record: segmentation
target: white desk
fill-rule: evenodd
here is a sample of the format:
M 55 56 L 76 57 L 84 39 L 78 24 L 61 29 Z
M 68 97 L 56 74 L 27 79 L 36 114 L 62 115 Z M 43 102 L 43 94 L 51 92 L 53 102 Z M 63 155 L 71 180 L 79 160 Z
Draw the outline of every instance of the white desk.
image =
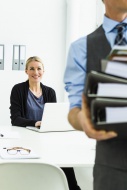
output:
M 6 147 L 21 146 L 25 148 L 30 147 L 38 153 L 41 157 L 40 159 L 23 159 L 24 161 L 33 162 L 33 161 L 38 162 L 49 162 L 57 165 L 61 167 L 91 167 L 94 165 L 95 153 L 95 140 L 90 139 L 86 136 L 84 132 L 75 131 L 69 132 L 58 132 L 44 133 L 40 133 L 26 129 L 26 128 L 10 126 L 0 126 L 0 130 L 4 130 L 2 129 L 13 131 L 18 131 L 20 135 L 20 138 L 16 139 L 0 139 L 0 147 Z M 0 162 L 7 161 L 9 161 L 4 159 L 0 159 Z M 15 161 L 21 161 L 21 159 L 17 160 Z

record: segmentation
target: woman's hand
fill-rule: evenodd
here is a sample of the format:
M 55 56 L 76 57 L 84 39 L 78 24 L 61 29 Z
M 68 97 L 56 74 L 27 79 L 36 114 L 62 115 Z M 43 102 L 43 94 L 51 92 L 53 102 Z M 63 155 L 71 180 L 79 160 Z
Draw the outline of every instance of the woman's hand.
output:
M 40 128 L 41 124 L 41 121 L 37 121 L 35 124 L 36 129 L 37 128 Z

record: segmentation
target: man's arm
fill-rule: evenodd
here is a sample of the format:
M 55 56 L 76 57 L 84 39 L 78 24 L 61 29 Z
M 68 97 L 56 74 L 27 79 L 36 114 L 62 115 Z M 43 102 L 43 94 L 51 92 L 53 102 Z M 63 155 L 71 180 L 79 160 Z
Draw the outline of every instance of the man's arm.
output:
M 76 107 L 74 108 L 73 108 L 69 111 L 68 118 L 69 123 L 77 130 L 83 131 L 81 130 L 83 130 L 79 122 L 78 115 L 80 114 L 81 110 L 80 108 Z
M 98 140 L 104 140 L 116 137 L 118 135 L 115 132 L 111 131 L 112 132 L 107 132 L 103 130 L 98 131 L 94 129 L 94 127 L 92 123 L 90 115 L 90 112 L 87 102 L 86 98 L 83 94 L 82 99 L 82 107 L 81 109 L 77 107 L 74 108 L 70 110 L 69 114 L 68 115 L 68 119 L 71 125 L 76 129 L 82 131 L 84 131 L 89 138 L 92 138 Z

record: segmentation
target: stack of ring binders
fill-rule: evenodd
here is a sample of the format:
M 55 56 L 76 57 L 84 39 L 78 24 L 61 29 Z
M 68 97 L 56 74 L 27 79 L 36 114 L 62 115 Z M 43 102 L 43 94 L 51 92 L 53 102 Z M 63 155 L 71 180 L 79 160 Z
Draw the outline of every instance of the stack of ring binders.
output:
M 118 134 L 118 138 L 127 138 L 127 71 L 126 74 L 127 68 L 127 50 L 125 51 L 124 51 L 120 49 L 119 51 L 115 49 L 110 54 L 110 56 L 108 56 L 108 60 L 106 59 L 101 61 L 101 70 L 100 72 L 96 71 L 92 71 L 88 73 L 86 79 L 86 83 L 84 91 L 84 93 L 87 98 L 91 113 L 91 119 L 95 128 L 95 129 L 99 130 L 114 131 Z M 122 58 L 121 62 L 120 60 L 120 55 Z M 117 52 L 118 54 L 118 61 L 117 58 Z M 115 57 L 115 60 L 112 58 Z M 114 54 L 115 51 L 115 56 Z

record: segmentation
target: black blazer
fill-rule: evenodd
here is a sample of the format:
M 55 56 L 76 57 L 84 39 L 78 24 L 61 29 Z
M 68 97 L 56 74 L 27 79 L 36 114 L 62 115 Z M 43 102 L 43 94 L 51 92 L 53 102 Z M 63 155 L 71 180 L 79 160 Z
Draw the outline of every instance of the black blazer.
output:
M 12 125 L 15 126 L 19 126 L 23 127 L 30 126 L 35 126 L 35 123 L 38 121 L 34 120 L 26 119 L 26 111 L 27 99 L 29 87 L 29 81 L 27 80 L 26 82 L 20 83 L 15 85 L 12 89 L 10 97 L 10 104 L 11 104 L 10 108 L 10 112 L 11 116 L 10 115 Z M 46 86 L 41 83 L 41 87 L 43 92 L 43 95 L 44 103 L 49 102 L 56 102 L 56 95 L 55 91 L 51 88 L 47 86 Z

